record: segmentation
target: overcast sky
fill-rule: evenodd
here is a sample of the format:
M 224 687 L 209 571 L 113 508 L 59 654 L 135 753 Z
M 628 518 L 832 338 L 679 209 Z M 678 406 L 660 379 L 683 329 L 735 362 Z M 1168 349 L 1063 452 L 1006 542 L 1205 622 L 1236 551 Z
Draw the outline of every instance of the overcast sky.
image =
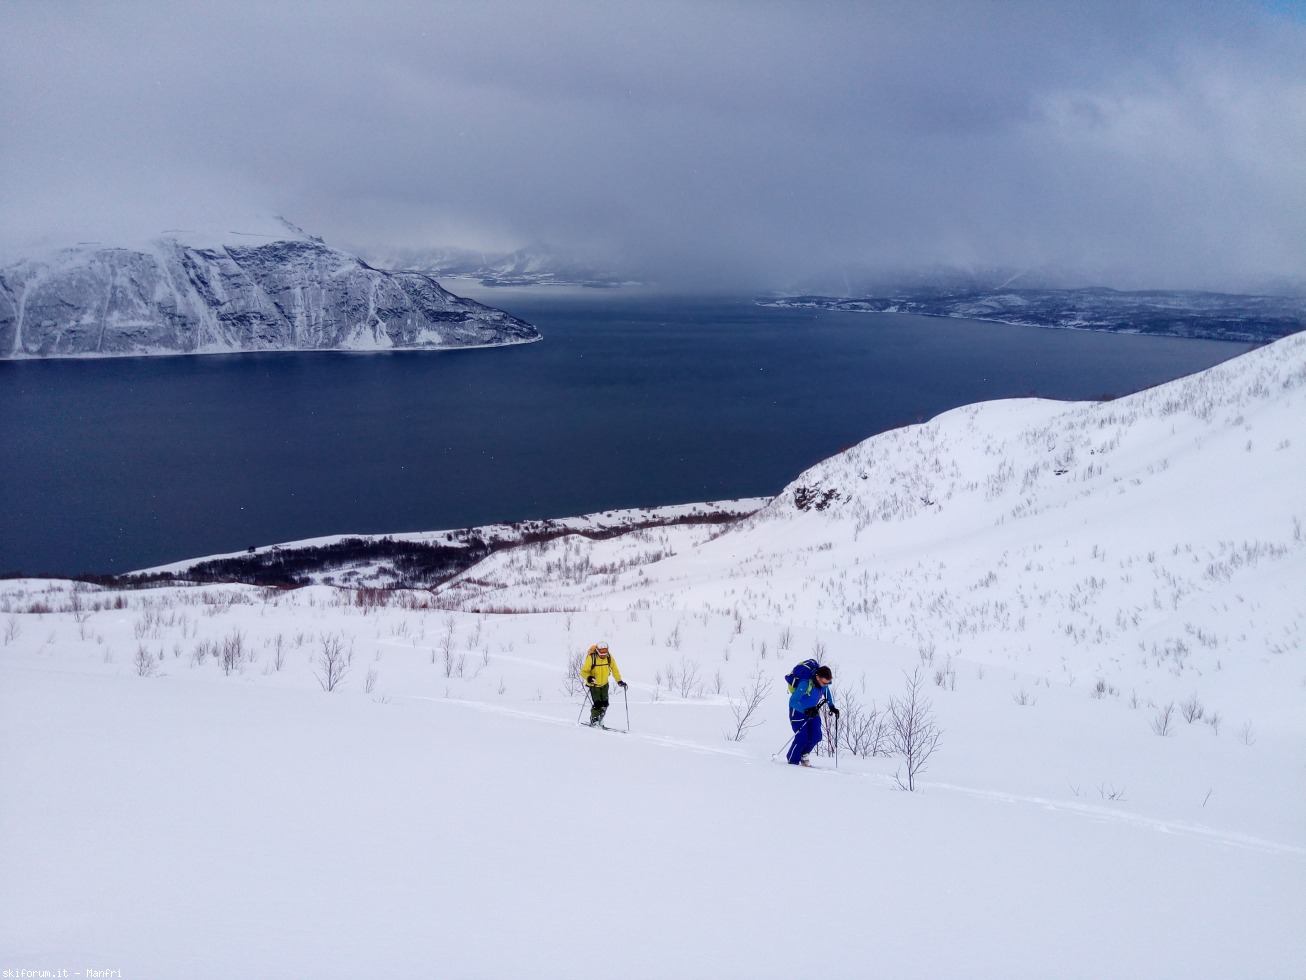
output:
M 1118 284 L 1226 286 L 1243 278 L 1306 275 L 1306 5 L 1284 0 L 1204 2 L 836 2 L 736 3 L 502 2 L 116 3 L 7 0 L 0 4 L 0 206 L 3 243 L 113 237 L 251 211 L 280 212 L 330 243 L 362 247 L 449 245 L 507 249 L 539 240 L 671 283 L 782 287 L 818 269 L 856 265 L 899 269 L 932 264 L 1069 267 Z

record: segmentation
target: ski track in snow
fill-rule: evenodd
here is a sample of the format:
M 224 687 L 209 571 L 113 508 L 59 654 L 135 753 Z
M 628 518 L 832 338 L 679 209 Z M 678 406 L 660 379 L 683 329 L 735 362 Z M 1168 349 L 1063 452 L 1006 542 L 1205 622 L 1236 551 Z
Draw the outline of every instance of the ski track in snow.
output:
M 489 713 L 520 718 L 588 732 L 590 728 L 574 719 L 560 718 L 551 715 L 498 706 L 476 701 L 414 695 L 402 697 L 402 700 L 415 700 L 458 705 Z M 749 757 L 743 751 L 711 746 L 692 740 L 634 730 L 613 729 L 621 733 L 643 742 L 690 751 L 700 754 L 717 755 L 745 759 Z M 621 702 L 614 702 L 610 710 L 616 711 Z
M 1017 803 L 1037 806 L 1047 810 L 1072 814 L 1101 822 L 1114 822 L 1153 830 L 1161 833 L 1178 835 L 1239 848 L 1296 856 L 1306 856 L 1306 847 L 1264 839 L 1245 834 L 1222 831 L 1192 823 L 1156 818 L 1126 811 L 1118 811 L 1091 804 L 1078 804 L 1038 797 L 1021 795 L 941 783 L 923 781 L 919 784 L 922 789 L 933 789 L 956 793 L 1000 803 Z
M 1151 817 L 1128 811 L 1111 809 L 1093 804 L 1079 804 L 1039 797 L 922 780 L 918 784 L 920 791 L 936 790 L 1004 804 L 1021 804 L 1101 822 L 1117 823 L 1237 848 L 1306 858 L 1306 847 L 1261 838 L 1241 833 L 1223 831 L 1193 823 Z M 710 746 L 693 740 L 632 730 L 612 729 L 639 741 L 668 748 L 736 759 L 749 764 L 780 761 L 779 750 L 765 761 L 740 749 Z M 467 700 L 412 695 L 400 699 L 456 705 L 494 714 L 588 731 L 588 727 L 575 721 L 546 714 Z M 893 775 L 814 765 L 805 772 L 846 776 L 894 787 Z M 641 703 L 641 710 L 650 706 Z

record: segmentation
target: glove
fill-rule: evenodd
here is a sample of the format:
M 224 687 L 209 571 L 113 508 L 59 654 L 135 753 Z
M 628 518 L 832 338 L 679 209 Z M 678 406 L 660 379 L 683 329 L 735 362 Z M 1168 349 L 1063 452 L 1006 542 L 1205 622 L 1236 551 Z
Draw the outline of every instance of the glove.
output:
M 837 719 L 840 715 L 840 710 L 831 705 L 830 710 L 831 714 Z
M 595 680 L 593 677 L 585 678 L 585 682 L 587 686 L 594 687 L 595 685 Z
M 624 689 L 628 686 L 626 682 L 622 681 L 617 682 L 619 686 L 620 687 Z
M 819 706 L 813 706 L 805 709 L 804 713 L 805 717 L 810 718 L 816 717 L 819 712 Z

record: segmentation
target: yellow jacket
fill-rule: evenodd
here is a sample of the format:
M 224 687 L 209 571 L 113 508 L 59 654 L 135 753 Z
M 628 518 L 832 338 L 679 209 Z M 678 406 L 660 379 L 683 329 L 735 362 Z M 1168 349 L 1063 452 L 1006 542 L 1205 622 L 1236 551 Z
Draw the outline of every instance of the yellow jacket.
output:
M 596 646 L 592 646 L 588 651 L 582 665 L 581 674 L 582 679 L 587 685 L 592 681 L 595 686 L 607 686 L 609 679 L 609 674 L 621 683 L 621 675 L 614 660 L 609 653 L 605 654 L 599 653 Z

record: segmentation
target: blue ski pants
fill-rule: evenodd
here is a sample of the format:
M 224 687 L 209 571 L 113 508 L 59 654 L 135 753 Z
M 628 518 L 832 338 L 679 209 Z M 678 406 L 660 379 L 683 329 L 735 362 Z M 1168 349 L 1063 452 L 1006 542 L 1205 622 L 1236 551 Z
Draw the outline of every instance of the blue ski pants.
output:
M 819 715 L 808 718 L 800 714 L 796 717 L 791 713 L 791 726 L 795 733 L 787 757 L 788 764 L 799 765 L 803 756 L 807 754 L 820 743 L 823 737 L 822 723 Z

